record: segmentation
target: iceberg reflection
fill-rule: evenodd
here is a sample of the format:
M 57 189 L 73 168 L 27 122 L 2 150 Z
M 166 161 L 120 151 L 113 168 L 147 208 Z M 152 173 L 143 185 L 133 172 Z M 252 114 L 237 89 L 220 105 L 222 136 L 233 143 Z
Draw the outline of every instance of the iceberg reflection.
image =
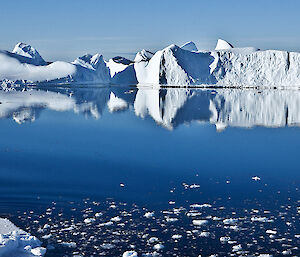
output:
M 204 89 L 170 88 L 133 87 L 129 88 L 117 87 L 95 88 L 59 88 L 27 89 L 0 90 L 0 118 L 13 118 L 18 124 L 35 121 L 43 109 L 58 111 L 72 111 L 94 117 L 96 119 L 100 118 L 104 110 L 108 110 L 109 112 L 134 111 L 135 115 L 142 118 L 149 116 L 159 125 L 171 130 L 183 124 L 189 124 L 193 122 L 206 122 L 216 125 L 217 130 L 221 130 L 229 126 L 238 127 L 249 127 L 258 126 L 271 127 L 300 126 L 300 91 L 294 90 L 284 90 L 224 89 Z

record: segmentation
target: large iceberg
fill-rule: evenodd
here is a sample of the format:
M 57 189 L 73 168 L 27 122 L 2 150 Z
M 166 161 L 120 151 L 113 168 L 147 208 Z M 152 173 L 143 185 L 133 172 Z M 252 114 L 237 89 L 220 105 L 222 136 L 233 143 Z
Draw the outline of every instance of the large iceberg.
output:
M 213 87 L 275 87 L 292 88 L 300 86 L 300 53 L 274 50 L 268 50 L 262 51 L 253 47 L 237 48 L 220 38 L 214 50 L 198 51 L 194 42 L 189 42 L 180 47 L 174 44 L 154 53 L 143 49 L 136 54 L 134 61 L 118 56 L 106 62 L 100 54 L 91 55 L 87 54 L 78 58 L 73 63 L 59 62 L 47 63 L 34 48 L 29 45 L 22 43 L 17 44 L 13 52 L 0 51 L 0 81 L 9 80 L 14 81 L 19 80 L 23 83 L 34 82 L 64 82 L 68 83 L 79 82 L 124 85 L 157 85 L 190 87 L 188 86 Z
M 14 256 L 21 257 L 38 257 L 36 256 L 43 257 L 46 252 L 45 248 L 41 247 L 41 242 L 35 237 L 18 228 L 12 223 L 9 220 L 0 218 L 0 257 L 10 257 Z

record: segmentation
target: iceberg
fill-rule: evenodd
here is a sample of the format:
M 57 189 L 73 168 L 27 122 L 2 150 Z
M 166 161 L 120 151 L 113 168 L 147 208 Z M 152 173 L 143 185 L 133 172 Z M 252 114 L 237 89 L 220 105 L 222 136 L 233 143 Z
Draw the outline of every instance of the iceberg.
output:
M 134 62 L 139 63 L 139 62 L 148 61 L 152 58 L 154 54 L 151 52 L 147 50 L 143 49 L 137 53 L 135 57 Z
M 215 48 L 215 50 L 226 50 L 234 48 L 233 45 L 232 45 L 228 42 L 222 39 L 218 39 L 217 44 Z
M 76 67 L 76 71 L 72 74 L 71 75 L 71 80 L 79 82 L 92 82 L 109 83 L 109 69 L 106 64 L 103 58 L 103 56 L 98 53 L 94 55 L 88 54 L 87 54 L 74 60 L 72 63 Z
M 47 64 L 36 49 L 31 46 L 31 45 L 20 42 L 14 47 L 12 53 L 29 58 L 32 60 L 32 64 L 37 65 L 45 65 Z
M 18 228 L 12 223 L 9 220 L 0 218 L 0 257 L 18 256 L 19 257 L 37 257 L 37 256 L 41 257 L 45 255 L 46 249 L 40 246 L 42 243 L 35 237 Z
M 254 47 L 235 48 L 225 40 L 219 39 L 214 50 L 208 51 L 199 51 L 193 42 L 188 42 L 180 47 L 173 44 L 154 53 L 143 49 L 136 54 L 134 61 L 118 56 L 106 61 L 101 54 L 87 54 L 78 58 L 71 63 L 58 61 L 51 63 L 46 63 L 35 48 L 23 43 L 18 43 L 13 52 L 0 51 L 0 81 L 10 80 L 25 84 L 44 82 L 65 83 L 93 83 L 123 85 L 157 85 L 183 87 L 195 86 L 200 87 L 270 88 L 298 88 L 300 84 L 300 53 L 274 50 L 266 50 L 262 51 Z

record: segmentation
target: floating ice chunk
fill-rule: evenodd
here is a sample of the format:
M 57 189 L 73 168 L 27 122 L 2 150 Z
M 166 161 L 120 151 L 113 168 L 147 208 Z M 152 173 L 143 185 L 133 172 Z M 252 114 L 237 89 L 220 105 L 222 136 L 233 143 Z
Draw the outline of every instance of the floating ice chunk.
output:
M 63 242 L 59 244 L 65 247 L 72 248 L 76 248 L 77 246 L 76 242 Z
M 224 218 L 223 223 L 227 225 L 232 225 L 237 223 L 238 221 L 238 219 L 234 218 L 228 218 L 230 219 L 225 219 Z
M 270 230 L 266 230 L 266 233 L 269 234 L 276 235 L 277 233 L 277 231 L 269 229 Z
M 224 243 L 229 241 L 232 239 L 230 237 L 226 236 L 224 237 L 220 237 L 219 241 L 220 239 L 220 242 Z
M 122 220 L 122 218 L 118 216 L 111 218 L 111 221 L 116 222 L 118 222 Z
M 166 217 L 166 222 L 171 222 L 169 223 L 174 222 L 178 221 L 178 218 L 176 218 Z
M 191 189 L 200 188 L 200 185 L 196 184 L 193 184 L 188 187 Z
M 153 243 L 158 241 L 160 240 L 156 237 L 153 237 L 149 238 L 147 242 L 149 243 Z
M 237 245 L 232 246 L 232 250 L 235 252 L 243 250 L 242 249 L 242 248 L 241 244 Z
M 137 257 L 138 255 L 136 251 L 127 251 L 123 253 L 122 257 Z
M 177 240 L 183 237 L 181 236 L 183 235 L 176 234 L 174 235 L 172 235 L 172 239 Z
M 163 245 L 159 243 L 160 244 L 155 244 L 153 247 L 154 250 L 162 250 L 164 247 L 164 245 Z
M 252 179 L 252 180 L 256 181 L 260 181 L 261 179 L 261 178 L 257 176 L 253 176 Z
M 45 255 L 46 251 L 46 248 L 42 247 L 37 247 L 32 249 L 31 248 L 31 253 L 36 256 L 41 256 Z
M 193 225 L 197 226 L 201 226 L 207 224 L 208 222 L 208 220 L 194 220 L 192 221 Z
M 100 245 L 101 247 L 102 248 L 107 250 L 115 248 L 115 245 L 108 243 L 104 243 Z
M 224 40 L 220 39 L 218 39 L 217 44 L 215 48 L 215 50 L 226 50 L 234 48 L 230 43 Z
M 41 242 L 35 237 L 18 228 L 12 223 L 9 220 L 0 218 L 0 256 L 29 256 L 42 256 L 46 253 L 46 249 L 41 247 Z
M 206 231 L 202 231 L 199 235 L 201 237 L 209 237 L 210 233 Z
M 146 212 L 144 215 L 144 217 L 149 218 L 154 217 L 154 212 Z
M 266 217 L 253 217 L 252 216 L 251 221 L 256 222 L 264 222 L 262 223 L 268 222 L 272 222 L 275 220 L 269 219 Z
M 213 206 L 211 205 L 206 203 L 204 204 L 193 204 L 189 206 L 192 208 L 209 208 Z
M 86 218 L 84 221 L 84 223 L 88 224 L 91 223 L 95 222 L 96 220 L 93 218 Z
M 287 250 L 282 251 L 282 254 L 285 255 L 291 255 L 292 253 L 293 252 L 289 249 Z

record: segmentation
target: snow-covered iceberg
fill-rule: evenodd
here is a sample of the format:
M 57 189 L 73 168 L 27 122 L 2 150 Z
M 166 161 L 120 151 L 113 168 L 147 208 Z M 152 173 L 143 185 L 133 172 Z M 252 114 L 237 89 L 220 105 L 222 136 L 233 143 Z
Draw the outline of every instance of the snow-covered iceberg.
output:
M 31 46 L 31 45 L 20 42 L 14 47 L 12 53 L 18 54 L 16 55 L 24 56 L 31 59 L 32 60 L 32 64 L 39 65 L 45 65 L 47 64 L 36 49 Z
M 33 257 L 42 256 L 46 253 L 46 249 L 40 246 L 42 243 L 35 237 L 18 228 L 12 223 L 9 220 L 0 218 L 0 257 Z
M 188 42 L 180 47 L 174 44 L 154 53 L 143 49 L 136 54 L 134 61 L 118 56 L 106 61 L 101 54 L 92 55 L 88 54 L 78 58 L 73 63 L 61 62 L 46 63 L 34 47 L 23 43 L 18 43 L 13 52 L 0 51 L 0 81 L 9 80 L 14 81 L 18 80 L 25 84 L 29 82 L 39 82 L 94 83 L 124 85 L 150 85 L 177 86 L 187 87 L 191 86 L 210 87 L 267 87 L 294 88 L 300 86 L 300 53 L 274 50 L 267 50 L 263 51 L 253 47 L 237 48 L 220 38 L 214 50 L 199 51 L 193 42 Z

